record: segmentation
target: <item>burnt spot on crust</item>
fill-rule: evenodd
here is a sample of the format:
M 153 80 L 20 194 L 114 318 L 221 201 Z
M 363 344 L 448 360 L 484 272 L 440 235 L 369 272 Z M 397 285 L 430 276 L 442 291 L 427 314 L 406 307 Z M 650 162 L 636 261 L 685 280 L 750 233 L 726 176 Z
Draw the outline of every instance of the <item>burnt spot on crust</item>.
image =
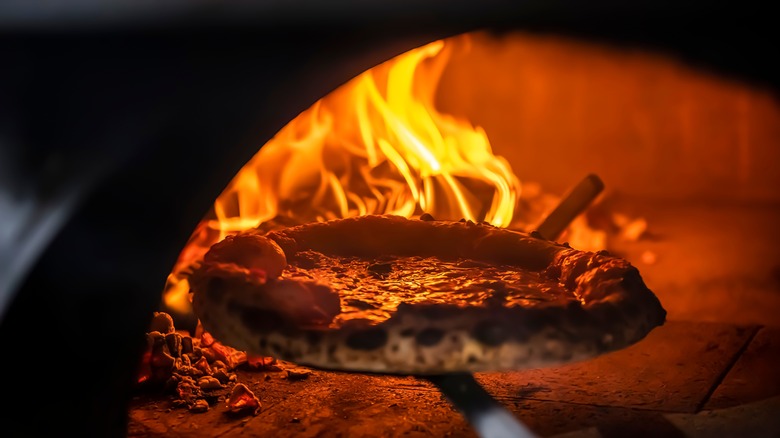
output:
M 507 285 L 505 281 L 500 280 L 496 280 L 490 282 L 486 285 L 488 289 L 495 291 L 505 291 L 507 287 Z
M 561 267 L 557 264 L 553 264 L 544 269 L 543 273 L 543 277 L 555 280 L 559 280 L 562 274 Z
M 599 326 L 605 328 L 617 326 L 622 323 L 623 319 L 621 313 L 615 305 L 611 303 L 601 303 L 591 307 L 589 311 L 593 318 L 599 321 Z
M 527 341 L 531 338 L 532 333 L 528 328 L 520 326 L 521 327 L 513 327 L 510 333 L 510 337 L 518 342 L 522 343 Z
M 315 331 L 307 331 L 306 334 L 306 339 L 308 343 L 308 344 L 312 346 L 317 345 L 321 342 L 323 338 L 323 334 L 321 332 Z
M 298 267 L 304 269 L 313 269 L 318 267 L 322 264 L 319 255 L 311 251 L 303 251 L 296 254 L 294 259 L 290 260 Z
M 427 319 L 432 320 L 440 320 L 445 319 L 454 314 L 458 313 L 456 310 L 458 306 L 450 305 L 429 305 L 427 306 L 422 306 L 418 309 L 420 314 Z
M 228 312 L 229 312 L 235 315 L 239 315 L 245 307 L 240 303 L 232 299 L 227 302 L 227 307 L 226 305 Z
M 414 335 L 416 331 L 415 330 L 411 328 L 408 328 L 401 331 L 400 334 L 401 337 L 410 337 Z
M 298 356 L 285 346 L 278 343 L 270 343 L 269 346 L 272 353 L 279 356 L 280 358 L 288 360 L 293 360 Z
M 231 303 L 230 307 L 237 313 L 244 326 L 255 332 L 266 333 L 275 330 L 281 329 L 287 326 L 287 321 L 278 313 L 271 310 L 252 307 L 242 307 L 235 309 L 236 303 Z
M 225 298 L 225 294 L 223 292 L 225 288 L 225 280 L 219 277 L 215 277 L 208 280 L 208 285 L 206 289 L 207 299 L 211 302 L 215 304 L 220 305 L 224 302 Z
M 630 319 L 635 319 L 641 316 L 641 309 L 636 303 L 627 300 L 622 303 L 622 310 L 626 317 Z
M 478 361 L 478 357 L 472 354 L 467 357 L 467 363 L 472 364 L 477 363 Z
M 546 309 L 529 309 L 522 314 L 522 318 L 519 323 L 528 330 L 535 333 L 545 327 L 549 319 L 549 311 L 551 308 Z
M 573 301 L 567 305 L 565 310 L 566 320 L 570 323 L 575 326 L 581 326 L 586 325 L 589 320 L 589 314 L 582 306 L 578 301 Z
M 498 346 L 505 342 L 509 337 L 509 332 L 505 326 L 506 325 L 490 320 L 483 320 L 475 326 L 473 335 L 475 339 L 484 344 L 490 346 Z
M 619 330 L 615 330 L 611 332 L 611 334 L 613 339 L 613 343 L 621 347 L 627 343 L 628 339 L 627 340 L 625 334 L 623 331 Z
M 412 305 L 405 302 L 401 302 L 397 307 L 395 312 L 399 315 L 406 314 L 411 314 L 414 312 L 415 306 Z
M 361 330 L 350 334 L 346 339 L 346 346 L 355 350 L 375 350 L 385 345 L 388 339 L 388 334 L 383 328 L 370 328 L 369 329 Z
M 419 219 L 423 221 L 435 221 L 434 217 L 431 214 L 427 213 L 423 213 L 420 217 Z
M 565 341 L 571 343 L 577 342 L 581 338 L 574 330 L 568 329 L 564 327 L 561 327 L 556 330 L 551 330 L 545 333 L 545 337 L 549 340 L 558 341 Z
M 391 273 L 393 269 L 393 264 L 388 262 L 382 262 L 380 263 L 374 263 L 368 266 L 367 271 L 373 276 L 383 278 L 381 277 L 385 277 Z
M 489 307 L 493 307 L 502 308 L 506 305 L 507 299 L 509 295 L 509 291 L 505 288 L 500 289 L 494 289 L 492 294 L 487 298 L 485 300 L 485 305 Z
M 441 341 L 445 334 L 442 330 L 435 328 L 426 328 L 417 334 L 416 339 L 415 337 L 417 343 L 422 346 L 433 346 L 437 344 Z

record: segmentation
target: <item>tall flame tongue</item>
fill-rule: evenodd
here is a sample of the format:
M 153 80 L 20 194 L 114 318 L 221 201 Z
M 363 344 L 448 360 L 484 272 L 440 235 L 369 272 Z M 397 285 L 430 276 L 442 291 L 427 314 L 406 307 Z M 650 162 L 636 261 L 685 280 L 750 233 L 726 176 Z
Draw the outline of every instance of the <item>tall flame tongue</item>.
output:
M 520 185 L 506 160 L 494 156 L 484 129 L 435 110 L 434 101 L 439 79 L 448 60 L 450 48 L 441 40 L 399 56 L 362 74 L 317 102 L 288 124 L 243 167 L 215 202 L 212 212 L 199 224 L 168 279 L 164 300 L 170 308 L 182 312 L 188 311 L 186 270 L 203 257 L 210 246 L 229 235 L 255 227 L 274 218 L 285 218 L 291 223 L 302 223 L 370 214 L 394 214 L 409 217 L 427 212 L 439 219 L 485 221 L 497 226 L 508 226 L 512 220 Z

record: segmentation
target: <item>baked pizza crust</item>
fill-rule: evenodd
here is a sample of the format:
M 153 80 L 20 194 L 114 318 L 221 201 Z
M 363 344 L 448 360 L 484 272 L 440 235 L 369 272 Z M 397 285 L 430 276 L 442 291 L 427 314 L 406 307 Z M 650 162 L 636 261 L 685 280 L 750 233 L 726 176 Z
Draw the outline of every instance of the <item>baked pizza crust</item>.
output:
M 320 368 L 404 374 L 432 374 L 532 368 L 585 359 L 634 344 L 664 322 L 666 313 L 655 295 L 646 287 L 637 269 L 625 260 L 602 252 L 583 252 L 524 233 L 466 221 L 458 222 L 410 219 L 387 215 L 375 215 L 302 225 L 268 233 L 252 231 L 232 236 L 213 246 L 190 278 L 194 310 L 207 332 L 235 348 Z M 481 299 L 449 302 L 440 290 L 435 300 L 407 300 L 381 312 L 361 314 L 349 294 L 354 292 L 345 281 L 338 284 L 338 272 L 332 277 L 305 274 L 318 271 L 311 266 L 311 258 L 324 258 L 326 267 L 342 260 L 374 262 L 378 260 L 423 260 L 430 265 L 440 259 L 443 271 L 448 271 L 447 263 L 475 262 L 473 275 L 479 275 L 480 264 L 527 272 L 553 290 L 570 295 L 530 305 L 521 300 L 483 298 L 483 292 L 474 292 Z M 355 283 L 355 288 L 381 280 L 366 276 Z M 491 282 L 487 293 L 505 297 L 507 288 L 498 291 Z M 355 277 L 354 273 L 346 272 L 346 279 Z

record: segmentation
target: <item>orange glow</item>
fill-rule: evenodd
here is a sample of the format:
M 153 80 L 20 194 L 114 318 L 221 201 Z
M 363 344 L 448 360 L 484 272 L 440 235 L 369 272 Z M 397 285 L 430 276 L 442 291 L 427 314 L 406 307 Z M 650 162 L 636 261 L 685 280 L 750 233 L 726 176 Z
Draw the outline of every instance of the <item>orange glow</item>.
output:
M 439 219 L 485 221 L 497 226 L 509 226 L 521 188 L 507 161 L 494 155 L 484 129 L 438 111 L 434 107 L 435 93 L 451 49 L 441 40 L 399 56 L 362 74 L 314 104 L 286 126 L 243 167 L 216 201 L 211 212 L 197 228 L 169 277 L 164 298 L 169 308 L 182 312 L 189 310 L 187 270 L 200 260 L 210 246 L 228 235 L 252 228 L 280 216 L 293 223 L 302 223 L 369 214 L 393 214 L 411 217 L 427 212 Z

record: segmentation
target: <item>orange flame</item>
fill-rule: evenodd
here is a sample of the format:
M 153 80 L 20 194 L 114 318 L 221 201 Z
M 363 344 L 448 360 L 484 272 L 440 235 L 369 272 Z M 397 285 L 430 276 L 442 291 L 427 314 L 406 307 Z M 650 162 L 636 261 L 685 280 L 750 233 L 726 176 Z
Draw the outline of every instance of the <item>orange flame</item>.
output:
M 434 97 L 451 49 L 440 40 L 399 56 L 362 74 L 317 102 L 288 124 L 243 167 L 215 202 L 212 212 L 200 223 L 169 277 L 164 298 L 169 308 L 182 312 L 189 310 L 187 270 L 200 260 L 210 246 L 229 235 L 258 226 L 281 216 L 293 224 L 371 214 L 395 214 L 410 217 L 427 212 L 439 219 L 485 221 L 504 228 L 511 223 L 521 186 L 506 160 L 494 155 L 484 129 L 435 110 Z

